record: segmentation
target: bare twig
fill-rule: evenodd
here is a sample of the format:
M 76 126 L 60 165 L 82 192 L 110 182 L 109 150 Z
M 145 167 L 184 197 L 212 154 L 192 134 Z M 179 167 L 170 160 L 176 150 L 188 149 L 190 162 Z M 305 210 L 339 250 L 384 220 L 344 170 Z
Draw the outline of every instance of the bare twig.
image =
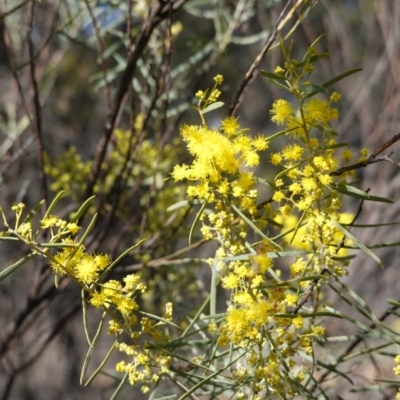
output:
M 32 0 L 24 0 L 19 4 L 9 10 L 4 12 L 0 14 L 0 20 L 3 19 L 8 16 L 11 15 L 20 8 L 22 7 L 31 1 Z
M 354 170 L 366 167 L 371 164 L 383 161 L 389 162 L 397 166 L 400 166 L 400 164 L 393 160 L 388 157 L 393 154 L 392 152 L 385 156 L 376 157 L 381 153 L 398 141 L 400 140 L 400 133 L 398 133 L 373 152 L 367 159 L 361 162 L 347 166 L 341 168 L 337 170 L 330 173 L 331 176 L 338 176 L 344 173 Z
M 236 111 L 242 99 L 242 95 L 246 87 L 254 77 L 256 71 L 264 57 L 269 50 L 276 39 L 279 32 L 279 26 L 292 0 L 288 0 L 282 11 L 279 16 L 278 20 L 275 26 L 273 31 L 267 41 L 263 48 L 254 61 L 247 72 L 236 93 L 234 100 L 229 109 L 229 115 L 233 115 Z
M 146 266 L 146 267 L 157 268 L 162 266 L 168 262 L 169 265 L 171 261 L 178 263 L 181 261 L 178 257 L 182 256 L 184 254 L 201 246 L 210 240 L 205 239 L 201 239 L 201 240 L 175 252 L 159 259 L 152 260 L 147 263 L 142 263 L 131 265 L 124 267 L 124 271 L 136 271 L 141 269 Z
M 97 42 L 99 60 L 103 76 L 105 83 L 105 94 L 108 112 L 110 112 L 111 108 L 111 91 L 107 75 L 107 68 L 104 57 L 104 47 L 99 30 L 98 26 L 97 21 L 93 13 L 93 11 L 88 1 L 89 0 L 84 0 L 90 16 L 94 30 Z
M 65 325 L 68 321 L 80 308 L 80 304 L 78 303 L 72 307 L 69 311 L 62 316 L 52 328 L 50 332 L 40 346 L 31 357 L 17 367 L 11 371 L 1 400 L 5 400 L 8 399 L 10 393 L 13 385 L 17 376 L 27 368 L 34 364 L 51 342 L 57 335 Z
M 105 157 L 108 146 L 116 123 L 117 117 L 120 111 L 123 100 L 130 86 L 136 68 L 137 62 L 145 49 L 150 38 L 154 30 L 159 24 L 163 20 L 169 16 L 169 7 L 164 7 L 159 1 L 154 7 L 145 23 L 137 41 L 135 48 L 128 58 L 127 65 L 121 77 L 120 83 L 112 109 L 107 118 L 102 139 L 97 152 L 85 194 L 86 199 L 92 194 L 93 188 L 99 176 L 102 163 Z M 173 3 L 172 11 L 175 12 L 182 7 L 187 0 L 180 0 Z
M 350 354 L 353 349 L 365 339 L 360 333 L 357 338 L 353 340 L 343 352 L 342 354 L 335 359 L 334 363 L 330 364 L 329 366 L 335 367 Z M 325 379 L 333 370 L 327 368 L 324 373 L 320 376 L 318 380 L 310 390 L 310 394 L 317 389 L 318 384 L 322 383 Z M 379 322 L 383 322 L 386 318 L 392 314 L 392 312 L 399 308 L 397 305 L 393 305 L 381 315 L 378 319 Z M 369 329 L 373 329 L 377 327 L 377 323 L 373 322 L 367 326 Z
M 28 40 L 28 46 L 30 61 L 30 72 L 33 90 L 34 94 L 33 99 L 35 116 L 36 130 L 36 138 L 38 149 L 39 171 L 40 183 L 41 181 L 42 198 L 45 200 L 46 208 L 48 204 L 48 191 L 46 177 L 44 171 L 44 148 L 43 144 L 42 121 L 41 109 L 38 85 L 35 72 L 34 50 L 32 37 L 34 14 L 36 0 L 32 0 L 30 10 L 29 24 L 27 42 Z

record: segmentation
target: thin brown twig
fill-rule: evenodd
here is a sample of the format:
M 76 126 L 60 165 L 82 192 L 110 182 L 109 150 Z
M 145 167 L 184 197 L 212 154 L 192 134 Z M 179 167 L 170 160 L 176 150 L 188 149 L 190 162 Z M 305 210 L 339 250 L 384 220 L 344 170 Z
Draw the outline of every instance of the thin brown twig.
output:
M 169 264 L 172 261 L 180 262 L 179 258 L 181 255 L 186 253 L 201 246 L 209 241 L 208 239 L 201 239 L 201 240 L 175 252 L 159 259 L 152 260 L 147 263 L 142 263 L 131 265 L 124 267 L 124 271 L 134 271 L 139 270 L 145 267 L 157 268 L 161 266 L 168 261 Z
M 16 65 L 14 61 L 14 56 L 12 50 L 10 39 L 5 21 L 3 21 L 3 39 L 6 51 L 11 72 L 14 78 L 17 85 L 19 94 L 20 94 L 23 108 L 28 119 L 32 130 L 35 131 L 36 128 L 31 116 L 29 108 L 21 82 L 18 74 L 16 69 Z
M 47 289 L 41 294 L 38 293 L 38 291 L 41 286 L 38 282 L 33 292 L 29 294 L 25 305 L 16 316 L 14 320 L 8 326 L 4 331 L 2 337 L 2 341 L 0 344 L 0 358 L 11 348 L 16 337 L 16 333 L 22 325 L 28 316 L 44 301 L 48 299 L 56 293 L 56 289 L 53 285 Z
M 88 1 L 89 0 L 84 0 L 90 16 L 94 30 L 97 43 L 98 51 L 98 55 L 102 72 L 103 77 L 105 84 L 105 94 L 108 113 L 111 109 L 111 91 L 110 86 L 107 75 L 107 68 L 104 57 L 104 46 L 99 30 L 98 26 L 97 21 L 93 13 L 93 11 Z
M 34 49 L 32 36 L 34 15 L 36 0 L 32 0 L 30 9 L 30 13 L 28 27 L 28 33 L 27 38 L 30 61 L 30 72 L 33 90 L 33 100 L 35 116 L 36 130 L 36 138 L 38 149 L 39 171 L 39 177 L 41 184 L 42 197 L 45 201 L 46 209 L 48 204 L 48 191 L 46 177 L 44 170 L 44 149 L 43 142 L 42 121 L 41 108 L 39 96 L 39 90 L 36 75 L 36 65 L 34 59 Z
M 20 8 L 22 7 L 31 1 L 32 0 L 24 0 L 19 4 L 7 11 L 1 13 L 0 16 L 0 20 L 1 20 L 10 15 L 11 15 Z
M 87 198 L 92 194 L 94 186 L 99 177 L 101 166 L 104 160 L 106 153 L 116 122 L 122 104 L 132 80 L 136 67 L 138 61 L 146 47 L 149 40 L 154 30 L 159 24 L 163 20 L 169 16 L 169 7 L 165 10 L 160 1 L 152 10 L 148 18 L 145 22 L 136 44 L 135 48 L 128 58 L 127 65 L 121 77 L 119 86 L 112 109 L 108 116 L 106 121 L 102 139 L 98 148 L 93 165 L 84 197 Z M 187 0 L 180 0 L 175 2 L 172 8 L 173 12 L 179 10 Z
M 362 342 L 365 338 L 360 335 L 352 342 L 348 346 L 343 352 L 340 356 L 335 359 L 334 363 L 330 364 L 330 366 L 334 367 L 350 354 L 350 353 L 356 346 Z M 317 385 L 323 382 L 323 380 L 333 371 L 330 369 L 326 369 L 324 373 L 320 376 L 318 380 L 310 390 L 311 394 L 319 386 Z M 384 312 L 376 321 L 382 322 L 389 316 L 393 313 L 392 312 L 399 308 L 397 305 L 393 305 L 393 306 Z M 373 329 L 377 327 L 376 322 L 373 322 L 367 326 L 369 329 Z
M 371 164 L 383 161 L 389 162 L 397 166 L 400 166 L 400 164 L 393 160 L 388 157 L 394 153 L 391 153 L 385 156 L 376 157 L 381 153 L 398 141 L 400 140 L 400 133 L 395 135 L 372 153 L 370 155 L 366 160 L 347 166 L 341 168 L 337 170 L 330 173 L 331 176 L 338 176 L 344 173 L 354 170 L 366 167 Z
M 99 236 L 94 243 L 93 248 L 97 249 L 106 238 L 109 231 L 115 219 L 116 214 L 120 207 L 121 198 L 124 187 L 125 189 L 130 176 L 127 170 L 130 163 L 134 149 L 137 144 L 134 140 L 136 131 L 134 121 L 136 113 L 135 109 L 133 89 L 131 86 L 129 89 L 131 101 L 131 109 L 129 125 L 130 127 L 130 133 L 128 143 L 128 148 L 126 153 L 124 156 L 124 162 L 114 181 L 113 185 L 109 193 L 112 197 L 110 200 L 111 205 L 111 211 L 107 217 L 105 224 L 105 226 L 99 234 Z M 120 243 L 119 239 L 116 243 Z M 101 205 L 97 208 L 100 209 Z M 124 235 L 121 236 L 121 240 L 122 238 Z
M 166 32 L 164 45 L 165 47 L 164 55 L 165 53 L 164 61 L 160 69 L 161 75 L 159 78 L 155 76 L 153 77 L 156 83 L 156 92 L 146 118 L 143 124 L 142 131 L 146 129 L 150 117 L 158 99 L 165 93 L 164 112 L 166 113 L 168 102 L 168 92 L 167 88 L 168 78 L 171 66 L 172 48 L 172 32 L 171 32 L 173 12 L 172 11 L 172 3 L 170 0 L 169 5 L 169 15 L 168 13 Z M 152 181 L 150 188 L 150 192 L 153 192 L 155 188 L 157 179 L 157 172 L 160 162 L 160 156 L 165 142 L 162 138 L 158 141 L 159 143 L 157 157 L 155 161 L 154 166 Z M 155 197 L 149 196 L 145 205 L 139 232 L 139 237 L 143 236 L 150 207 L 151 202 L 155 200 Z M 162 122 L 163 126 L 161 131 L 164 132 L 165 128 L 166 118 L 162 118 Z
M 376 160 L 381 161 L 385 161 L 390 163 L 396 166 L 400 167 L 400 163 L 390 158 L 390 156 L 395 152 L 390 152 L 385 156 L 377 157 Z
M 27 368 L 37 361 L 37 360 L 48 346 L 51 342 L 61 330 L 72 316 L 80 309 L 80 302 L 78 304 L 72 307 L 65 315 L 61 317 L 53 327 L 50 333 L 40 346 L 31 357 L 21 364 L 16 368 L 11 371 L 13 372 L 9 374 L 9 378 L 7 382 L 6 387 L 1 400 L 5 400 L 8 398 L 16 377 Z
M 130 56 L 132 49 L 133 45 L 132 28 L 132 16 L 133 4 L 133 0 L 128 0 L 128 5 L 127 24 L 127 34 L 128 38 L 127 51 L 128 57 Z
M 279 32 L 279 25 L 283 18 L 292 0 L 288 0 L 282 11 L 279 16 L 274 28 L 274 29 L 263 48 L 254 61 L 247 72 L 236 93 L 234 100 L 231 105 L 229 109 L 229 115 L 233 116 L 242 100 L 242 95 L 246 87 L 251 81 L 254 77 L 256 71 L 264 57 L 269 50 L 276 39 Z

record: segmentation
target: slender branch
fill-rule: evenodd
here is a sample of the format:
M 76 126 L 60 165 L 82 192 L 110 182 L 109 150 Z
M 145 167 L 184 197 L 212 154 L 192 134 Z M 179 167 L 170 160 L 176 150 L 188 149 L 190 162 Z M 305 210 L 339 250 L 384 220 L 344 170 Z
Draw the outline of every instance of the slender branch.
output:
M 178 257 L 188 252 L 201 246 L 210 240 L 205 239 L 201 239 L 201 240 L 175 252 L 165 257 L 158 259 L 152 260 L 147 263 L 142 263 L 131 265 L 124 267 L 124 271 L 136 271 L 141 269 L 146 266 L 146 267 L 157 268 L 163 265 L 168 261 L 169 265 L 171 261 L 178 263 L 181 261 Z
M 42 343 L 38 349 L 36 349 L 35 353 L 17 367 L 9 374 L 9 378 L 5 387 L 5 390 L 1 399 L 1 400 L 5 400 L 8 398 L 12 388 L 12 386 L 17 376 L 27 368 L 34 364 L 51 342 L 57 335 L 65 325 L 68 321 L 80 308 L 80 304 L 76 304 L 63 316 L 60 318 L 52 328 L 51 331 Z
M 10 373 L 7 382 L 4 387 L 5 389 L 1 398 L 1 400 L 7 400 L 11 391 L 13 385 L 16 377 L 13 373 Z
M 94 163 L 84 197 L 87 198 L 91 196 L 95 184 L 99 176 L 102 164 L 104 160 L 109 143 L 125 96 L 131 83 L 136 67 L 138 61 L 146 47 L 149 40 L 154 30 L 162 20 L 168 17 L 169 13 L 169 7 L 165 8 L 159 1 L 154 7 L 144 25 L 136 44 L 135 48 L 130 55 L 128 59 L 127 65 L 121 77 L 119 86 L 112 109 L 108 116 L 106 121 L 102 140 L 95 157 Z M 180 0 L 175 2 L 172 8 L 174 13 L 188 0 Z
M 38 148 L 39 170 L 39 176 L 41 184 L 42 198 L 45 200 L 46 208 L 48 204 L 48 191 L 46 177 L 44 171 L 44 151 L 43 142 L 42 119 L 38 85 L 36 78 L 36 67 L 34 59 L 35 56 L 32 37 L 34 14 L 36 0 L 32 0 L 30 10 L 28 33 L 27 37 L 30 62 L 30 72 L 33 90 L 34 93 L 33 100 L 35 116 L 36 130 L 36 139 Z
M 279 26 L 292 0 L 288 0 L 282 11 L 279 16 L 276 24 L 273 31 L 267 41 L 263 48 L 254 61 L 247 72 L 236 93 L 234 100 L 229 109 L 229 114 L 230 116 L 234 114 L 242 100 L 242 95 L 246 87 L 254 77 L 256 71 L 264 57 L 269 50 L 276 39 L 279 32 Z
M 31 314 L 42 302 L 51 298 L 56 292 L 56 288 L 52 286 L 45 291 L 41 294 L 37 294 L 35 290 L 34 293 L 30 293 L 25 305 L 23 309 L 18 313 L 13 321 L 9 325 L 5 330 L 0 345 L 0 359 L 12 346 L 17 337 L 16 333 L 21 326 L 24 322 Z
M 24 0 L 19 4 L 12 8 L 8 11 L 6 11 L 0 14 L 0 20 L 3 19 L 8 16 L 12 14 L 20 8 L 24 6 L 26 4 L 30 2 L 32 0 Z
M 3 21 L 3 39 L 6 51 L 11 72 L 14 78 L 17 85 L 19 94 L 20 94 L 23 108 L 27 117 L 29 121 L 29 125 L 34 132 L 36 128 L 31 116 L 29 107 L 25 96 L 25 92 L 22 87 L 21 81 L 17 72 L 16 65 L 14 61 L 14 57 L 11 46 L 10 37 L 8 33 L 7 26 L 5 21 Z
M 108 81 L 107 72 L 107 68 L 104 57 L 104 47 L 99 30 L 98 26 L 97 21 L 94 15 L 91 7 L 88 0 L 84 0 L 90 16 L 94 30 L 97 42 L 99 60 L 103 76 L 105 83 L 105 94 L 108 112 L 111 110 L 111 92 L 110 85 Z
M 354 170 L 366 167 L 371 164 L 383 161 L 389 162 L 397 166 L 400 166 L 400 163 L 397 162 L 388 158 L 394 153 L 392 152 L 385 156 L 376 157 L 381 153 L 398 141 L 400 140 L 400 133 L 395 135 L 372 153 L 370 155 L 367 159 L 361 162 L 347 166 L 341 168 L 337 170 L 330 173 L 331 176 L 338 176 L 344 173 Z
M 334 367 L 338 365 L 342 360 L 348 356 L 353 349 L 365 339 L 361 335 L 352 342 L 347 347 L 340 356 L 335 359 L 334 363 L 327 365 Z M 325 379 L 333 370 L 327 368 L 324 373 L 320 376 L 318 380 L 310 390 L 310 394 L 317 389 L 318 384 L 322 383 Z M 378 319 L 379 322 L 383 322 L 386 318 L 392 314 L 392 312 L 399 308 L 397 305 L 393 305 L 393 306 L 384 312 Z M 373 329 L 377 327 L 377 323 L 373 322 L 367 326 L 369 329 Z

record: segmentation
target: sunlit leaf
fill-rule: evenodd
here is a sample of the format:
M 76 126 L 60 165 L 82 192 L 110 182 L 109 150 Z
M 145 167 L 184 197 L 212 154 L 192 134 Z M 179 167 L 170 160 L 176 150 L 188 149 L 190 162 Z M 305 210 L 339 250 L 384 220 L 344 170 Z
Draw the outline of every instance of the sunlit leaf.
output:
M 206 114 L 207 113 L 215 110 L 222 107 L 224 104 L 223 102 L 219 101 L 220 102 L 216 102 L 209 105 L 203 110 L 201 112 L 202 114 Z
M 348 71 L 342 74 L 341 74 L 334 78 L 328 81 L 322 85 L 325 88 L 327 88 L 340 81 L 345 78 L 358 72 L 362 71 L 362 68 L 357 68 Z

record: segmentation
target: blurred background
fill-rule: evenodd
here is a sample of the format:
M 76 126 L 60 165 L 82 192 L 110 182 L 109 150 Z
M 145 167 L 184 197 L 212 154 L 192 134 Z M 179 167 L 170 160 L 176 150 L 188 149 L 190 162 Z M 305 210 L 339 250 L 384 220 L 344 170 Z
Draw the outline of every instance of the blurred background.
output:
M 88 245 L 90 251 L 111 253 L 115 257 L 142 237 L 149 238 L 146 245 L 125 260 L 116 275 L 141 269 L 150 290 L 142 301 L 149 312 L 159 313 L 161 305 L 173 298 L 180 316 L 195 303 L 208 274 L 206 265 L 150 264 L 184 247 L 187 255 L 199 254 L 185 242 L 186 212 L 166 212 L 167 207 L 185 198 L 185 189 L 166 179 L 176 163 L 188 162 L 188 154 L 179 140 L 179 124 L 201 122 L 191 108 L 195 91 L 210 87 L 216 74 L 224 75 L 221 100 L 226 106 L 208 115 L 209 125 L 216 125 L 228 114 L 241 84 L 279 22 L 281 35 L 293 41 L 294 58 L 301 58 L 310 44 L 323 34 L 316 49 L 331 55 L 319 63 L 314 74 L 314 83 L 322 83 L 350 69 L 363 68 L 361 72 L 339 82 L 334 89 L 342 94 L 339 120 L 335 127 L 342 141 L 349 143 L 355 154 L 362 147 L 372 152 L 400 131 L 400 2 L 376 0 L 292 1 L 283 16 L 279 19 L 286 2 L 278 0 L 194 0 L 167 2 L 159 22 L 152 20 L 151 10 L 161 3 L 148 1 L 0 0 L 0 204 L 12 221 L 11 205 L 23 201 L 29 210 L 43 198 L 52 199 L 58 190 L 67 189 L 66 198 L 56 211 L 65 218 L 91 194 L 96 193 L 95 209 L 100 217 Z M 57 291 L 45 260 L 36 259 L 0 283 L 0 399 L 107 399 L 115 388 L 113 376 L 100 375 L 88 389 L 79 385 L 79 374 L 88 347 L 83 333 L 79 289 L 65 280 Z M 400 300 L 400 278 L 397 247 L 374 249 L 385 264 L 383 271 L 374 260 L 360 253 L 351 263 L 346 283 L 363 298 L 379 317 L 388 309 L 388 299 Z M 280 130 L 270 120 L 271 102 L 286 95 L 259 74 L 260 69 L 271 71 L 283 63 L 280 50 L 274 44 L 257 66 L 242 95 L 235 111 L 241 126 L 268 136 Z M 358 188 L 392 199 L 394 204 L 365 202 L 357 223 L 371 224 L 399 222 L 400 167 L 387 163 L 377 163 L 357 172 Z M 367 365 L 349 364 L 347 373 L 353 378 L 354 387 L 344 380 L 340 386 L 328 385 L 329 398 L 382 399 L 393 397 L 392 389 L 371 394 L 349 393 L 350 389 L 374 384 L 373 379 L 381 377 L 394 379 L 390 358 L 377 358 Z M 400 242 L 398 226 L 352 230 L 364 244 Z M 28 251 L 20 243 L 0 242 L 1 270 L 16 261 Z M 338 320 L 329 323 L 329 335 L 354 335 L 355 327 Z M 104 334 L 92 362 L 94 367 L 100 363 L 113 340 Z M 328 300 L 344 312 L 353 312 L 336 295 L 328 294 Z M 135 50 L 138 54 L 133 77 L 123 75 Z M 148 398 L 128 386 L 119 398 Z M 107 129 L 112 114 L 117 132 L 107 141 Z M 346 200 L 346 211 L 356 213 L 360 201 Z M 203 245 L 197 236 L 201 257 L 207 257 L 212 247 Z M 261 165 L 257 175 L 267 180 L 273 173 Z M 90 171 L 99 160 L 99 178 L 93 182 Z M 94 330 L 100 314 L 94 310 L 89 315 Z M 385 321 L 400 332 L 400 325 L 393 316 Z M 393 159 L 400 161 L 399 145 L 395 143 Z M 279 149 L 286 139 L 282 136 L 273 144 Z M 116 100 L 121 93 L 120 108 L 115 112 Z M 45 169 L 49 178 L 42 179 L 40 170 Z M 106 149 L 103 160 L 100 149 Z

